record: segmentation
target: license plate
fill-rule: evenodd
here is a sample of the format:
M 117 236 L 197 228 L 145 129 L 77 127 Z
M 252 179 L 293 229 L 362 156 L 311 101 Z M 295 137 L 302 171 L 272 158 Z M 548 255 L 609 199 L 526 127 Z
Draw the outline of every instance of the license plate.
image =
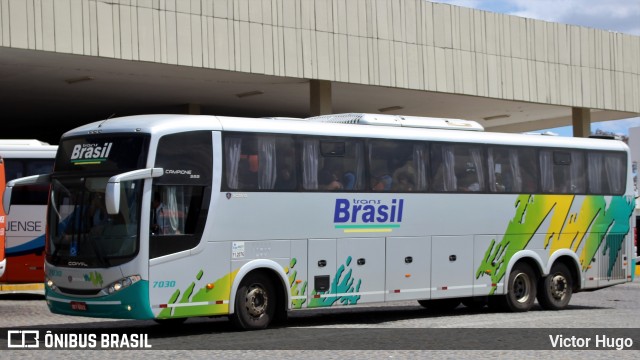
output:
M 73 302 L 73 301 L 70 303 L 72 311 L 73 310 L 80 311 L 87 311 L 88 309 L 87 304 L 84 302 Z

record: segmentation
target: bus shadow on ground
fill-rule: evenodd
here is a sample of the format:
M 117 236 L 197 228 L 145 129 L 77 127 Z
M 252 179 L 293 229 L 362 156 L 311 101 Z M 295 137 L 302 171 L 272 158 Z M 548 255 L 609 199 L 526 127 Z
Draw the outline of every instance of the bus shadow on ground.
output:
M 3 301 L 19 301 L 44 300 L 45 299 L 44 294 L 38 293 L 10 293 L 8 294 L 0 294 L 0 302 Z
M 329 313 L 328 309 L 314 309 L 298 311 L 290 313 L 286 321 L 270 325 L 270 329 L 313 328 L 333 327 L 337 326 L 354 328 L 391 322 L 426 319 L 431 318 L 471 316 L 485 314 L 506 314 L 488 308 L 474 309 L 461 306 L 453 310 L 445 311 L 437 311 L 417 306 L 402 306 L 393 308 L 388 306 L 372 306 L 364 307 L 331 309 Z M 190 318 L 183 322 L 167 322 L 161 323 L 151 320 L 114 320 L 90 322 L 57 324 L 15 327 L 20 330 L 37 329 L 68 333 L 119 333 L 123 334 L 142 333 L 148 334 L 149 338 L 161 338 L 191 336 L 196 335 L 232 333 L 242 332 L 235 328 L 225 315 L 215 317 L 204 317 Z M 607 309 L 607 306 L 595 306 L 569 305 L 564 311 Z M 535 312 L 543 310 L 536 304 L 530 311 Z M 0 329 L 0 339 L 7 334 Z M 68 317 L 72 322 L 74 317 Z
M 117 339 L 114 345 L 105 348 L 124 348 L 121 342 L 125 337 L 143 339 L 154 349 L 181 350 L 277 350 L 394 349 L 484 349 L 499 333 L 500 345 L 508 337 L 513 344 L 526 344 L 531 338 L 532 333 L 543 331 L 539 338 L 549 342 L 546 333 L 555 329 L 528 329 L 524 327 L 516 329 L 489 329 L 442 327 L 414 327 L 410 325 L 389 327 L 374 327 L 370 325 L 410 320 L 449 318 L 498 313 L 487 309 L 473 310 L 462 306 L 452 311 L 438 312 L 415 306 L 402 306 L 392 309 L 388 306 L 368 307 L 325 310 L 305 310 L 292 313 L 286 322 L 274 325 L 267 329 L 258 331 L 238 331 L 226 317 L 206 318 L 191 318 L 182 323 L 168 322 L 159 324 L 151 320 L 114 320 L 17 327 L 13 329 L 0 329 L 0 344 L 7 343 L 7 330 L 38 331 L 42 342 L 45 335 L 54 337 L 64 344 L 70 333 L 80 339 L 91 336 L 95 339 Z M 603 309 L 608 307 L 570 306 L 564 311 Z M 536 312 L 543 311 L 536 305 L 531 311 Z M 461 341 L 470 343 L 460 348 Z M 78 318 L 69 317 L 70 322 Z

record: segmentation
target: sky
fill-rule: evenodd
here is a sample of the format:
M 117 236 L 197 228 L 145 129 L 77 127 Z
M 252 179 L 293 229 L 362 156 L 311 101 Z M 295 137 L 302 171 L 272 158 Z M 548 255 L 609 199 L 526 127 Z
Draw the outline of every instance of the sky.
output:
M 444 3 L 483 10 L 554 22 L 588 27 L 625 33 L 640 36 L 640 0 L 431 0 L 435 2 Z M 593 132 L 597 129 L 617 134 L 628 135 L 629 127 L 640 127 L 640 117 L 621 120 L 593 123 L 591 127 Z M 554 132 L 561 136 L 572 136 L 572 127 L 566 127 L 540 130 Z

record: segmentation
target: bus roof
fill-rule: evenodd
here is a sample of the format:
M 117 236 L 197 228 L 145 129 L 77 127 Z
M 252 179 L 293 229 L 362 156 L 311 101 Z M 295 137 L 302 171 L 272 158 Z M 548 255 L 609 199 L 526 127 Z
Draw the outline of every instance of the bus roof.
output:
M 35 139 L 0 139 L 0 156 L 4 158 L 54 158 L 58 147 Z
M 448 141 L 472 143 L 556 147 L 567 147 L 588 149 L 617 150 L 627 151 L 628 147 L 622 141 L 586 138 L 574 138 L 555 136 L 538 136 L 525 134 L 472 131 L 396 126 L 372 125 L 359 123 L 350 124 L 315 121 L 311 118 L 304 120 L 276 118 L 249 118 L 197 115 L 157 114 L 159 115 L 137 115 L 110 119 L 89 124 L 68 131 L 63 137 L 86 135 L 99 131 L 105 133 L 148 133 L 160 136 L 166 134 L 177 132 L 201 130 L 266 133 L 275 133 L 303 135 L 361 137 L 373 138 L 436 141 Z
M 484 129 L 478 122 L 459 119 L 439 118 L 380 114 L 352 113 L 345 113 L 343 114 L 336 114 L 316 116 L 306 119 L 309 121 L 315 121 L 331 123 L 372 125 L 379 126 L 394 126 L 420 128 L 442 129 L 453 130 L 478 131 L 484 131 Z
M 44 142 L 34 139 L 0 139 L 0 146 L 46 146 L 51 144 Z

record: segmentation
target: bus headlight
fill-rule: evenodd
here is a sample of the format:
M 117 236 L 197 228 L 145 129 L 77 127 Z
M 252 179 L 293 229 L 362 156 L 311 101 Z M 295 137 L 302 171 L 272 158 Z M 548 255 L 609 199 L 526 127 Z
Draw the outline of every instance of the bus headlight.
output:
M 47 277 L 45 277 L 45 284 L 49 289 L 53 291 L 57 291 L 57 287 L 53 281 Z
M 109 285 L 106 289 L 108 294 L 112 294 L 132 285 L 141 280 L 141 276 L 137 275 L 132 275 L 119 280 Z

